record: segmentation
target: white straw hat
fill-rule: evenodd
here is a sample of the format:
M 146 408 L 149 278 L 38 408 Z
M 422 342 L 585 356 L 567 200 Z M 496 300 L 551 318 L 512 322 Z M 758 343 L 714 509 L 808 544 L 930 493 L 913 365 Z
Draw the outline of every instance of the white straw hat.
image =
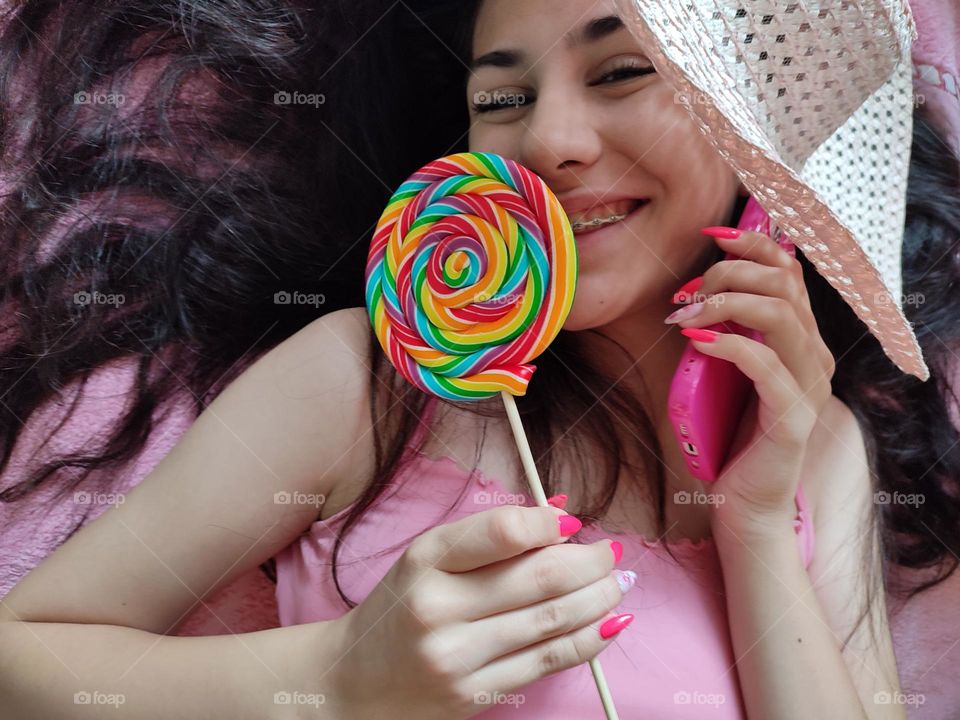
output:
M 762 0 L 615 0 L 623 20 L 643 45 L 658 73 L 670 84 L 706 136 L 777 225 L 840 294 L 879 341 L 888 357 L 903 371 L 926 381 L 930 375 L 910 323 L 902 312 L 901 258 L 914 107 L 911 48 L 917 32 L 906 0 L 806 0 L 802 2 Z

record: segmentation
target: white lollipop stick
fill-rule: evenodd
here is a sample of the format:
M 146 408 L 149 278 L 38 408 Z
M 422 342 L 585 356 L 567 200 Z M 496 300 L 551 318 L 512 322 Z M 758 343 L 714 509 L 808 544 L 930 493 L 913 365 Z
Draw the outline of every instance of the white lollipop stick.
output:
M 504 391 L 500 392 L 525 472 L 529 486 L 537 505 L 542 507 L 548 505 L 546 496 L 541 483 L 529 445 L 513 395 Z M 607 720 L 620 720 L 615 707 L 598 658 L 594 656 L 589 663 L 602 704 L 605 711 Z

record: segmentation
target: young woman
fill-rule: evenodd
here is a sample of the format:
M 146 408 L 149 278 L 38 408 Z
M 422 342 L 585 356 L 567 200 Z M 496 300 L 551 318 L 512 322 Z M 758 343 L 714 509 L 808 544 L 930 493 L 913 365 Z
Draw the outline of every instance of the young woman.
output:
M 796 264 L 760 238 L 711 242 L 699 229 L 731 223 L 742 203 L 734 176 L 703 142 L 644 58 L 644 51 L 602 4 L 485 1 L 475 16 L 470 59 L 479 62 L 465 92 L 524 91 L 524 102 L 499 108 L 474 107 L 469 149 L 499 152 L 532 167 L 560 195 L 578 228 L 591 208 L 576 206 L 590 190 L 608 194 L 609 227 L 580 235 L 581 283 L 568 325 L 520 404 L 550 491 L 566 495 L 566 509 L 508 506 L 479 510 L 524 487 L 509 433 L 494 403 L 463 406 L 430 400 L 406 387 L 381 360 L 362 307 L 328 314 L 271 350 L 217 397 L 167 459 L 116 508 L 74 536 L 5 597 L 0 642 L 0 695 L 15 717 L 98 717 L 101 709 L 71 701 L 78 691 L 115 697 L 118 714 L 141 717 L 469 717 L 478 713 L 579 718 L 601 714 L 583 662 L 616 641 L 603 663 L 621 714 L 751 717 L 903 717 L 903 705 L 876 700 L 899 690 L 880 589 L 879 528 L 906 533 L 935 521 L 955 548 L 957 508 L 941 468 L 917 482 L 913 462 L 934 461 L 942 438 L 919 437 L 906 461 L 898 445 L 877 443 L 917 407 L 919 383 L 901 378 L 844 305 L 802 260 Z M 721 309 L 746 322 L 774 318 L 769 335 L 778 361 L 759 373 L 759 418 L 778 378 L 811 387 L 826 370 L 834 385 L 817 387 L 818 411 L 760 440 L 738 474 L 709 489 L 688 476 L 663 423 L 662 399 L 685 338 L 663 322 L 678 282 L 703 274 L 702 294 L 729 294 L 717 255 L 738 248 L 742 301 L 708 306 L 683 326 L 709 325 Z M 278 552 L 281 619 L 292 627 L 224 638 L 173 638 L 163 635 L 196 600 Z M 882 488 L 930 490 L 923 507 L 897 508 L 890 526 L 876 520 L 870 470 L 875 468 Z M 351 603 L 339 604 L 327 550 L 349 556 L 340 570 Z M 913 562 L 920 564 L 943 557 L 927 534 L 915 533 Z M 947 249 L 947 215 L 917 243 Z M 720 506 L 675 501 L 710 490 L 723 493 Z M 590 27 L 589 42 L 566 44 L 563 35 Z M 942 398 L 927 396 L 927 412 L 946 417 Z M 614 570 L 615 565 L 636 570 L 636 587 Z M 476 450 L 475 474 L 459 467 Z M 579 528 L 580 543 L 563 542 Z

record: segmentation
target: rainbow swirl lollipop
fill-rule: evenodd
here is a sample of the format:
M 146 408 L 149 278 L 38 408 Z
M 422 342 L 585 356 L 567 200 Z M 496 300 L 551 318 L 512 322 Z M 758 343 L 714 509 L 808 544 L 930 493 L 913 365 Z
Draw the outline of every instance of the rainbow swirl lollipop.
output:
M 375 333 L 388 357 L 406 379 L 424 391 L 455 401 L 488 398 L 502 391 L 523 396 L 535 367 L 527 363 L 543 352 L 558 334 L 573 304 L 577 275 L 577 253 L 572 229 L 559 201 L 539 177 L 514 161 L 489 153 L 462 153 L 438 159 L 419 170 L 399 187 L 381 216 L 370 247 L 366 269 L 366 304 Z

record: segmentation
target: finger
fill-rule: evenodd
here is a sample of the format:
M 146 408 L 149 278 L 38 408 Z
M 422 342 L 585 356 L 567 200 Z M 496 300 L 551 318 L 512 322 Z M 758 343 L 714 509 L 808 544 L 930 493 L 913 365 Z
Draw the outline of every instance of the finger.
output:
M 569 537 L 561 534 L 560 518 L 570 518 L 562 523 L 573 524 L 579 530 L 579 522 L 563 511 L 553 507 L 529 507 L 510 505 L 483 511 L 454 522 L 430 529 L 415 539 L 405 553 L 407 560 L 420 567 L 430 567 L 453 573 L 465 572 L 516 556 L 533 549 L 563 542 Z
M 614 574 L 610 572 L 603 578 L 569 593 L 541 602 L 467 623 L 457 628 L 455 644 L 458 654 L 474 672 L 497 659 L 545 640 L 575 631 L 615 609 L 621 602 L 624 594 Z
M 489 692 L 494 689 L 503 692 L 510 692 L 549 675 L 577 666 L 590 660 L 617 639 L 619 632 L 605 639 L 600 634 L 601 626 L 616 616 L 606 612 L 576 630 L 528 647 L 494 661 L 471 676 L 471 683 L 475 692 Z M 625 630 L 633 619 L 633 614 L 623 613 L 621 632 Z
M 809 295 L 798 264 L 795 268 L 787 269 L 767 266 L 750 260 L 741 259 L 721 261 L 713 265 L 704 273 L 702 283 L 694 293 L 684 293 L 681 299 L 687 302 L 708 300 L 713 296 L 725 292 L 737 292 L 782 299 L 792 305 L 805 327 L 812 331 L 817 325 L 810 303 Z
M 791 304 L 778 297 L 771 297 L 735 292 L 722 292 L 677 312 L 671 320 L 683 328 L 703 328 L 720 323 L 733 322 L 762 333 L 761 342 L 775 352 L 801 387 L 807 388 L 817 383 L 827 370 L 824 356 L 811 351 L 823 342 L 818 334 L 811 337 L 809 330 L 801 321 Z M 697 311 L 692 317 L 683 313 Z M 730 332 L 734 332 L 734 327 L 727 327 Z
M 701 232 L 714 238 L 717 244 L 724 250 L 735 255 L 740 258 L 772 267 L 783 268 L 800 267 L 795 257 L 785 250 L 767 234 L 756 232 L 723 227 L 704 228 Z M 737 237 L 727 237 L 733 235 Z
M 468 573 L 462 573 L 448 577 L 449 597 L 469 598 L 469 611 L 462 612 L 458 617 L 475 620 L 531 605 L 578 590 L 610 576 L 615 564 L 615 557 L 609 539 L 586 545 L 565 544 L 533 550 L 518 557 L 492 564 Z
M 683 333 L 706 333 L 716 338 L 711 342 L 691 338 L 697 351 L 733 362 L 754 384 L 760 402 L 758 406 L 758 422 L 760 427 L 774 442 L 802 446 L 806 441 L 816 421 L 816 413 L 812 411 L 813 400 L 809 399 L 773 349 L 763 344 L 737 334 L 725 333 L 714 333 L 700 329 L 687 330 Z

